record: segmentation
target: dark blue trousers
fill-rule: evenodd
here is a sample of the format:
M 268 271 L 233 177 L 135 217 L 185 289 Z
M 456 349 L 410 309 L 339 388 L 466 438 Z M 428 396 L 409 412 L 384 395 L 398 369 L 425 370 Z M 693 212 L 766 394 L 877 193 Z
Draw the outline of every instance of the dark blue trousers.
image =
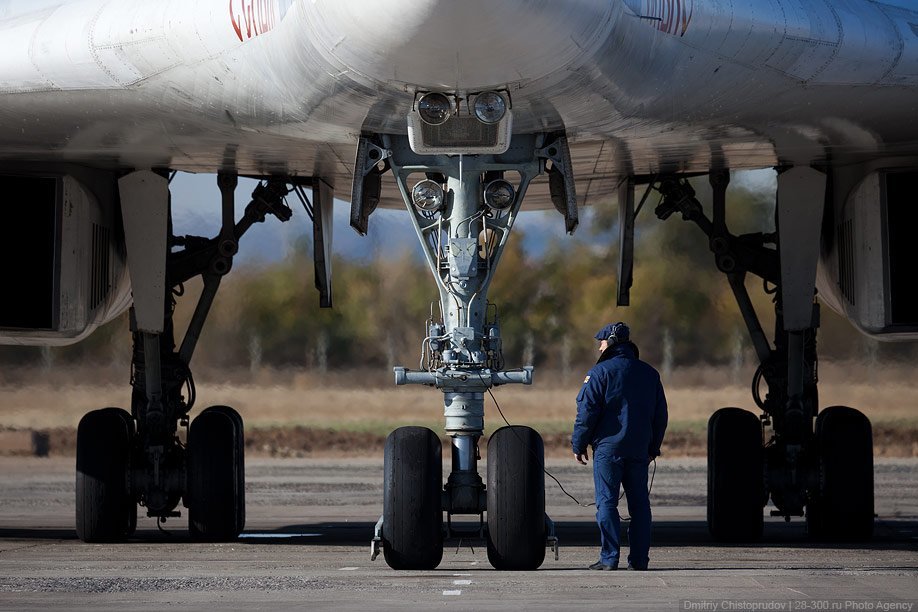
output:
M 648 459 L 630 459 L 617 456 L 614 449 L 604 449 L 601 445 L 594 449 L 593 463 L 596 507 L 596 516 L 601 535 L 601 545 L 600 562 L 609 565 L 618 565 L 620 550 L 620 518 L 618 507 L 621 486 L 624 486 L 630 520 L 628 532 L 630 548 L 628 561 L 631 566 L 643 570 L 648 566 L 651 529 L 651 513 L 648 490 Z

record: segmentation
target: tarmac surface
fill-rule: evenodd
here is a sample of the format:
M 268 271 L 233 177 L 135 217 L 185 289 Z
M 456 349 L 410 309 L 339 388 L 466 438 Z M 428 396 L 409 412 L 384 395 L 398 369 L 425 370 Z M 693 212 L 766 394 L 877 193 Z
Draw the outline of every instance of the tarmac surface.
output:
M 867 543 L 827 545 L 808 541 L 802 520 L 766 519 L 765 537 L 759 544 L 727 546 L 709 541 L 705 520 L 706 471 L 703 459 L 667 459 L 658 462 L 653 485 L 654 528 L 650 572 L 593 572 L 584 568 L 597 558 L 598 536 L 593 509 L 576 506 L 549 478 L 546 482 L 548 512 L 555 521 L 561 546 L 559 561 L 550 554 L 537 572 L 497 572 L 491 568 L 480 541 L 449 540 L 440 567 L 433 572 L 392 571 L 381 557 L 371 563 L 369 542 L 382 505 L 382 461 L 365 459 L 250 459 L 247 464 L 247 524 L 242 539 L 230 544 L 201 544 L 188 541 L 185 518 L 169 520 L 162 531 L 141 513 L 137 533 L 128 544 L 92 545 L 77 541 L 73 525 L 73 458 L 4 458 L 0 459 L 0 609 L 320 609 L 353 610 L 453 608 L 510 610 L 609 609 L 686 610 L 918 610 L 918 459 L 877 460 L 875 468 L 877 522 L 875 539 Z M 592 501 L 591 469 L 564 460 L 550 460 L 547 467 L 576 498 Z

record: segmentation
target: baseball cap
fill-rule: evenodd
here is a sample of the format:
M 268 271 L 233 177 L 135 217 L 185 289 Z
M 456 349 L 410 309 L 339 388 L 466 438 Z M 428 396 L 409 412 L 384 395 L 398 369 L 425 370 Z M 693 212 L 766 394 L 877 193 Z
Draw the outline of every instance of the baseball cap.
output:
M 594 337 L 598 341 L 605 340 L 612 344 L 630 341 L 630 329 L 625 323 L 621 322 L 605 325 Z

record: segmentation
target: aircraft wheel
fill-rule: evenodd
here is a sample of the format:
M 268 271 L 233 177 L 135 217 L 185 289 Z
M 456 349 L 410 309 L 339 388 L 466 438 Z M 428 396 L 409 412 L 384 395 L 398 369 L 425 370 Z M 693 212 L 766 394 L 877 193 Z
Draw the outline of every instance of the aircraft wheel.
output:
M 765 500 L 764 471 L 761 422 L 757 416 L 751 412 L 737 408 L 722 408 L 714 413 L 708 421 L 708 485 L 707 516 L 709 531 L 714 539 L 722 541 L 754 541 L 761 537 L 763 529 L 763 505 Z
M 872 537 L 874 525 L 874 496 L 872 430 L 869 419 L 857 410 L 842 406 L 835 406 L 824 409 L 816 418 L 816 437 L 818 461 L 818 486 L 807 507 L 807 525 L 810 535 L 815 538 L 831 540 L 863 540 Z
M 192 421 L 188 436 L 188 483 L 185 504 L 189 510 L 189 530 L 193 538 L 205 541 L 229 541 L 234 539 L 242 532 L 245 522 L 244 436 L 242 418 L 234 409 L 224 406 L 215 406 L 205 410 Z
M 441 493 L 442 489 L 442 445 L 436 434 L 426 427 L 407 426 L 393 430 L 386 439 L 384 467 L 384 503 L 382 537 L 384 558 L 390 567 L 399 570 L 422 570 L 435 569 L 442 559 L 443 545 Z
M 534 429 L 524 426 L 498 428 L 490 438 L 488 445 L 487 492 L 488 558 L 493 567 L 500 570 L 536 570 L 544 560 L 546 544 L 545 515 L 544 450 L 542 438 Z
M 132 500 L 130 500 L 128 514 L 127 526 L 125 534 L 125 537 L 130 537 L 135 533 L 137 525 L 137 504 Z
M 77 434 L 76 482 L 76 529 L 78 537 L 85 542 L 113 542 L 123 540 L 135 530 L 137 506 L 130 493 L 131 455 L 134 430 L 133 420 L 129 413 L 119 408 L 105 408 L 87 413 L 80 421 Z

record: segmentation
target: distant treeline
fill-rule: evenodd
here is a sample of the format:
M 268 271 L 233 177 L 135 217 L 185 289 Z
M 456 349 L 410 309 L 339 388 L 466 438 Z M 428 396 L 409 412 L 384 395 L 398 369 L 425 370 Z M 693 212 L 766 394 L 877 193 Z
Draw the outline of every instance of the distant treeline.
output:
M 512 235 L 488 297 L 499 309 L 507 367 L 527 364 L 563 370 L 581 369 L 595 359 L 594 332 L 606 323 L 624 319 L 629 325 L 643 357 L 663 369 L 699 363 L 752 366 L 752 347 L 725 277 L 716 271 L 704 234 L 675 216 L 664 223 L 652 216 L 656 198 L 652 194 L 638 221 L 636 260 L 630 308 L 615 307 L 618 244 L 616 238 L 617 211 L 613 207 L 596 209 L 591 226 L 580 228 L 578 238 L 545 245 L 538 256 L 523 253 L 521 235 Z M 409 245 L 401 258 L 366 262 L 334 258 L 334 310 L 320 310 L 313 280 L 310 244 L 304 239 L 285 261 L 265 267 L 240 267 L 226 278 L 199 345 L 195 363 L 219 368 L 300 367 L 312 369 L 403 366 L 416 367 L 427 318 L 437 294 L 430 272 L 416 254 L 420 247 Z M 76 346 L 61 348 L 0 347 L 0 364 L 23 364 L 40 362 L 127 365 L 131 357 L 127 318 L 121 317 Z M 915 359 L 916 345 L 879 343 L 861 335 L 848 323 L 824 307 L 819 340 L 820 356 L 833 359 Z M 774 230 L 772 197 L 738 188 L 730 191 L 727 219 L 734 233 Z M 773 329 L 773 306 L 760 281 L 752 277 L 746 282 L 767 331 Z M 177 308 L 177 329 L 184 330 L 199 288 L 189 285 Z M 705 181 L 695 184 L 709 211 L 710 194 Z M 525 213 L 514 232 L 526 232 Z

